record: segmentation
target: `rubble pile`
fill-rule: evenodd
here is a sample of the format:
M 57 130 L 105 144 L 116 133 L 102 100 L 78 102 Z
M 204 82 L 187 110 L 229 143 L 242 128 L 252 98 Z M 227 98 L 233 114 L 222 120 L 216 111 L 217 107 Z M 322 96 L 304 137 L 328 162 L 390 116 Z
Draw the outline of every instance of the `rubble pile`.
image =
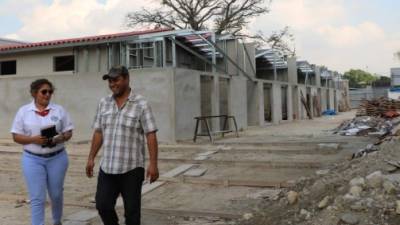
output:
M 390 132 L 393 127 L 393 121 L 386 119 L 377 117 L 365 116 L 359 116 L 361 117 L 356 117 L 351 120 L 345 121 L 334 130 L 334 133 L 337 133 L 341 135 L 352 136 L 356 135 L 359 136 L 363 136 L 371 134 L 381 136 L 386 134 Z
M 258 205 L 258 211 L 250 218 L 244 218 L 240 224 L 247 225 L 342 225 L 348 224 L 371 225 L 396 225 L 400 223 L 400 142 L 397 138 L 382 144 L 379 151 L 374 152 L 365 157 L 343 162 L 318 172 L 312 177 L 298 179 L 294 188 L 286 189 L 277 200 L 268 199 Z
M 400 115 L 395 111 L 400 110 L 400 101 L 392 100 L 394 99 L 390 99 L 383 97 L 382 97 L 370 100 L 362 100 L 362 101 L 356 113 L 356 116 L 360 116 L 387 117 L 391 118 L 395 117 Z

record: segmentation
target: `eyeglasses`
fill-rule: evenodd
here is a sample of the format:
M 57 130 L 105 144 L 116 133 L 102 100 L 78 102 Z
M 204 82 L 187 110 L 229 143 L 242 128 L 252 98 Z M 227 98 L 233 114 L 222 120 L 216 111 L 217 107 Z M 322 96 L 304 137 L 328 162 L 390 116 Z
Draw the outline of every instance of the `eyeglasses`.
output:
M 53 90 L 49 89 L 44 89 L 39 92 L 43 95 L 48 95 L 46 94 L 52 95 L 53 94 Z

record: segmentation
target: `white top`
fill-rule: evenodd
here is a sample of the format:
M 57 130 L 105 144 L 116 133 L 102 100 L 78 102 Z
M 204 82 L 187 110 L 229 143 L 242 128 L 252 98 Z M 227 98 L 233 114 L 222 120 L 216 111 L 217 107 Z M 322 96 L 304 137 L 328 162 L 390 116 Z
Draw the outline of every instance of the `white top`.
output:
M 21 107 L 18 111 L 16 115 L 10 132 L 27 136 L 36 136 L 41 134 L 41 128 L 51 125 L 55 125 L 57 133 L 63 133 L 68 131 L 73 130 L 73 125 L 69 115 L 62 106 L 55 104 L 50 103 L 47 107 L 49 111 L 48 115 L 43 117 L 37 114 L 35 111 L 38 111 L 33 101 L 28 104 Z M 24 149 L 38 154 L 44 154 L 54 152 L 59 150 L 63 148 L 65 144 L 61 143 L 51 148 L 45 147 L 41 147 L 41 145 L 34 144 L 30 144 L 24 145 Z

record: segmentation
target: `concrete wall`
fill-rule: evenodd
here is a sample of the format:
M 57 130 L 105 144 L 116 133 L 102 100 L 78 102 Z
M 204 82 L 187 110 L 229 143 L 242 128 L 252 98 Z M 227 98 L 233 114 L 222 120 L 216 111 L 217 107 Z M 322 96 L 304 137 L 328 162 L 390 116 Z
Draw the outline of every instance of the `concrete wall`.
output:
M 55 85 L 56 89 L 52 101 L 65 107 L 72 117 L 75 126 L 74 137 L 77 139 L 90 139 L 92 130 L 91 126 L 99 99 L 107 94 L 107 84 L 103 82 L 98 74 L 85 74 L 85 76 L 65 75 L 53 76 L 55 75 L 46 76 L 14 77 L 0 78 L 0 118 L 1 116 L 0 124 L 2 128 L 0 132 L 0 138 L 10 137 L 9 131 L 16 112 L 19 107 L 32 101 L 29 91 L 29 86 L 32 81 L 39 78 L 47 78 Z
M 255 72 L 254 74 L 253 67 L 255 71 L 255 44 L 253 43 L 247 43 L 245 44 L 241 43 L 237 40 L 227 40 L 226 43 L 226 53 L 230 59 L 231 59 L 250 76 L 255 77 Z M 232 62 L 228 61 L 226 61 L 227 67 L 227 73 L 230 75 L 238 75 L 243 76 L 243 74 Z M 245 46 L 250 57 L 250 59 L 248 58 L 246 53 L 245 50 Z M 222 67 L 225 65 L 221 62 L 219 65 Z
M 32 101 L 29 92 L 29 86 L 32 81 L 39 78 L 46 78 L 53 82 L 56 88 L 52 101 L 65 107 L 72 117 L 75 127 L 74 134 L 74 138 L 80 140 L 87 140 L 91 138 L 92 131 L 91 127 L 97 105 L 100 99 L 110 93 L 106 82 L 101 79 L 101 73 L 80 73 L 75 75 L 43 76 L 32 76 L 24 77 L 20 76 L 8 77 L 0 77 L 0 118 L 1 116 L 0 124 L 2 128 L 0 131 L 0 138 L 10 137 L 9 131 L 16 112 L 19 107 Z M 175 132 L 174 128 L 175 116 L 175 109 L 171 103 L 175 101 L 173 86 L 173 70 L 146 69 L 144 70 L 131 70 L 131 82 L 135 91 L 145 96 L 149 101 L 155 115 L 157 124 L 159 128 L 158 136 L 160 141 L 168 141 L 175 140 Z
M 176 137 L 175 128 L 175 103 L 174 74 L 174 69 L 148 68 L 149 69 L 131 70 L 130 69 L 132 86 L 137 93 L 144 95 L 149 102 L 153 110 L 159 130 L 158 135 L 160 141 L 169 142 L 174 142 Z
M 233 76 L 230 80 L 230 94 L 229 105 L 230 109 L 229 110 L 229 114 L 235 116 L 235 118 L 237 122 L 238 129 L 246 129 L 248 125 L 247 106 L 247 81 L 245 78 Z
M 56 56 L 72 55 L 73 53 L 72 47 L 65 49 L 50 50 L 42 51 L 38 51 L 34 53 L 27 52 L 23 53 L 17 53 L 10 55 L 0 55 L 0 61 L 16 60 L 17 74 L 15 75 L 7 75 L 10 76 L 41 76 L 54 75 L 73 74 L 73 71 L 54 72 L 53 63 L 53 58 Z
M 175 131 L 177 139 L 185 139 L 192 138 L 194 133 L 195 126 L 195 122 L 194 117 L 201 116 L 201 111 L 200 82 L 200 72 L 191 70 L 180 69 L 176 69 L 174 78 L 175 96 L 175 112 L 176 124 Z

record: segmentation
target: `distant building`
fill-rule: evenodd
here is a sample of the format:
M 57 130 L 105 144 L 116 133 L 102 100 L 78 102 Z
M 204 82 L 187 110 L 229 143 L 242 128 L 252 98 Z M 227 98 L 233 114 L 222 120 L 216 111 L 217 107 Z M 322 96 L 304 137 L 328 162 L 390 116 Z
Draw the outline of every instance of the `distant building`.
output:
M 390 90 L 388 94 L 389 98 L 394 99 L 400 99 L 400 68 L 391 68 L 391 86 Z

